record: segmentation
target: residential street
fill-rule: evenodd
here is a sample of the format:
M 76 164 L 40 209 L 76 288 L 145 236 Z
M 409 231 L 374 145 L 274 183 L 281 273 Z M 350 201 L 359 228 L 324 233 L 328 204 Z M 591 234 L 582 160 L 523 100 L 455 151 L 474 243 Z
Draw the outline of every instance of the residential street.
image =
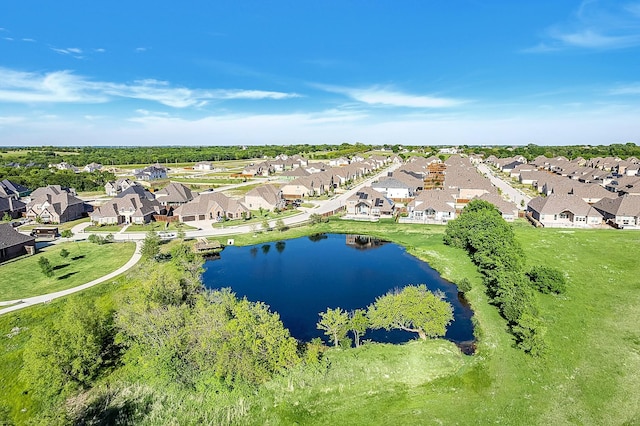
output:
M 521 210 L 526 210 L 526 206 L 531 199 L 531 198 L 518 189 L 513 188 L 510 184 L 499 177 L 493 174 L 489 167 L 487 165 L 481 163 L 476 166 L 479 171 L 490 179 L 491 183 L 501 190 L 503 194 L 507 195 L 518 207 Z M 524 206 L 522 203 L 524 200 Z

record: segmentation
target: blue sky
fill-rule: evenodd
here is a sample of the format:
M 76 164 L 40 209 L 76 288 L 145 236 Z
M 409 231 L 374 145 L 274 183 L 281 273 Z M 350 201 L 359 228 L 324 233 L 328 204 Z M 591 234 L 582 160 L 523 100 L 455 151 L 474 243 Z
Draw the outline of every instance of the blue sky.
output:
M 485 144 L 522 145 L 640 143 L 640 1 L 503 0 L 255 1 L 49 1 L 5 1 L 0 4 L 0 145 L 169 145 L 329 143 L 407 144 L 414 145 Z

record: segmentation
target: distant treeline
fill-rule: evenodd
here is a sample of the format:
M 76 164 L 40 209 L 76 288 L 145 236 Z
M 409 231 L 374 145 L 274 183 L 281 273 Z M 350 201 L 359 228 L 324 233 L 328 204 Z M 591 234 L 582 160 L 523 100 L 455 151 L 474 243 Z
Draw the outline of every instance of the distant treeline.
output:
M 299 154 L 311 159 L 319 160 L 351 155 L 364 152 L 372 149 L 370 145 L 344 143 L 340 145 L 274 145 L 240 146 L 213 146 L 147 147 L 66 147 L 12 148 L 6 148 L 0 154 L 12 151 L 10 156 L 3 156 L 2 165 L 12 162 L 23 165 L 32 163 L 45 165 L 65 161 L 74 165 L 84 165 L 95 162 L 105 165 L 150 164 L 158 162 L 166 164 L 177 163 L 189 163 L 201 161 L 217 161 L 250 159 L 267 157 L 272 158 L 280 154 L 285 154 L 289 156 Z
M 540 146 L 533 144 L 515 147 L 504 146 L 496 147 L 480 147 L 466 146 L 462 147 L 465 153 L 470 154 L 484 154 L 485 158 L 491 155 L 501 158 L 509 157 L 517 155 L 522 155 L 528 160 L 532 160 L 541 155 L 551 158 L 559 156 L 563 156 L 571 160 L 577 157 L 582 157 L 586 159 L 597 157 L 606 157 L 610 156 L 625 159 L 634 156 L 640 158 L 640 147 L 634 143 L 628 143 L 624 144 L 618 144 L 591 146 Z
M 12 167 L 0 166 L 0 181 L 6 179 L 10 180 L 11 182 L 20 184 L 32 190 L 49 185 L 59 185 L 63 187 L 67 187 L 74 188 L 78 191 L 93 191 L 104 190 L 104 185 L 109 181 L 115 180 L 115 176 L 113 173 L 104 171 L 96 171 L 91 173 L 85 172 L 75 173 L 69 170 L 62 170 L 50 169 L 45 166 L 21 167 Z

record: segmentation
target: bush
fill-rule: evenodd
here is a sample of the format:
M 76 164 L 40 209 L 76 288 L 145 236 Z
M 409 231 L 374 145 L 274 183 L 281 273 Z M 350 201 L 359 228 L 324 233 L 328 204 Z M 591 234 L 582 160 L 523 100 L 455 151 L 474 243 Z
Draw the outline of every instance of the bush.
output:
M 466 278 L 462 278 L 457 284 L 458 290 L 460 292 L 465 293 L 469 292 L 472 288 L 471 282 Z
M 530 280 L 533 287 L 542 293 L 547 294 L 552 293 L 561 294 L 566 291 L 566 280 L 563 273 L 556 268 L 543 266 L 534 266 L 530 271 L 526 273 Z

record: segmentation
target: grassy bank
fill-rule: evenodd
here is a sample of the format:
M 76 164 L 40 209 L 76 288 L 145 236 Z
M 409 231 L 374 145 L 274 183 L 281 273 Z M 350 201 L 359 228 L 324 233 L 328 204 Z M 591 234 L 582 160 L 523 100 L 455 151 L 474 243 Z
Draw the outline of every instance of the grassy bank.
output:
M 397 346 L 374 344 L 351 350 L 329 349 L 320 365 L 293 371 L 266 384 L 257 391 L 234 395 L 210 395 L 145 384 L 131 383 L 117 370 L 93 391 L 97 394 L 108 394 L 103 410 L 124 415 L 134 424 L 200 423 L 204 422 L 223 423 L 240 417 L 240 423 L 261 424 L 540 424 L 639 424 L 640 354 L 640 334 L 637 327 L 640 317 L 640 286 L 636 277 L 640 271 L 635 259 L 640 247 L 640 238 L 633 232 L 536 229 L 523 226 L 515 226 L 516 235 L 525 250 L 529 265 L 548 264 L 563 270 L 568 278 L 567 293 L 560 296 L 540 294 L 541 316 L 547 328 L 547 350 L 541 358 L 533 358 L 514 348 L 511 335 L 505 330 L 505 322 L 487 302 L 478 274 L 464 252 L 441 244 L 444 227 L 401 225 L 390 223 L 364 223 L 333 220 L 327 224 L 249 235 L 232 236 L 237 244 L 257 244 L 299 237 L 319 232 L 352 233 L 374 235 L 406 246 L 409 252 L 427 261 L 452 282 L 468 276 L 474 287 L 466 296 L 474 308 L 480 342 L 475 356 L 464 356 L 450 342 L 438 340 Z M 28 337 L 28 328 L 38 323 L 55 320 L 61 301 L 0 317 L 0 392 L 14 419 L 24 422 L 36 408 L 16 381 L 22 346 Z M 71 297 L 91 297 L 110 304 L 119 287 L 107 285 Z M 11 338 L 7 337 L 15 326 L 27 331 Z
M 11 279 L 0 279 L 0 299 L 5 300 L 12 300 L 41 295 L 74 287 L 91 281 L 114 271 L 126 263 L 131 257 L 135 249 L 135 243 L 114 243 L 101 246 L 87 242 L 67 242 L 49 246 L 39 251 L 36 255 L 23 258 L 0 266 L 0 275 Z M 54 268 L 54 276 L 46 277 L 37 263 L 41 257 L 46 257 Z M 61 257 L 60 252 L 64 249 L 70 253 L 66 258 Z

